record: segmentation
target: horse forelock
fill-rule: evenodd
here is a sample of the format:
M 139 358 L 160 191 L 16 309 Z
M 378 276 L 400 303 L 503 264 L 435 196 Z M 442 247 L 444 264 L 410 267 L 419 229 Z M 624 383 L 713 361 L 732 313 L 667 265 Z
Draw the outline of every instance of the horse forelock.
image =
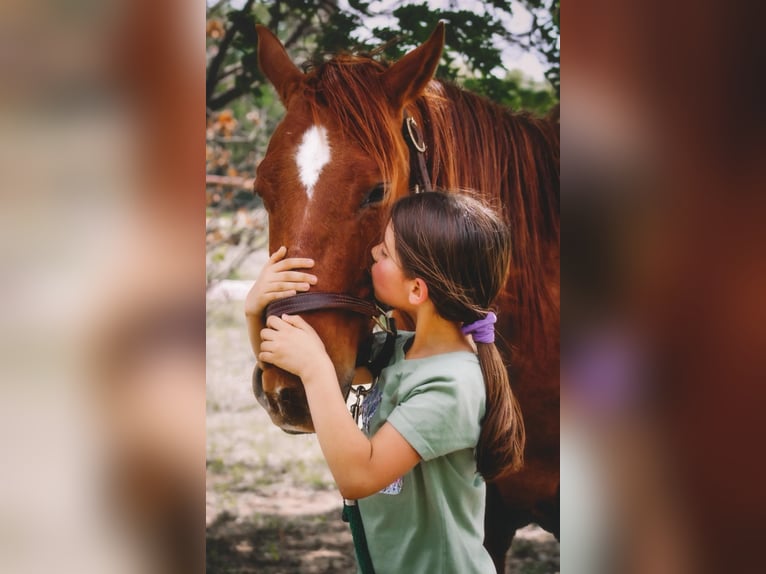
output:
M 382 78 L 388 65 L 366 57 L 342 54 L 309 70 L 306 77 L 304 94 L 314 110 L 315 118 L 324 113 L 333 117 L 348 139 L 356 145 L 379 166 L 383 180 L 390 188 L 386 198 L 392 200 L 406 192 L 406 180 L 409 173 L 406 148 L 401 136 L 401 112 L 393 109 L 385 94 Z M 395 189 L 404 182 L 405 189 Z

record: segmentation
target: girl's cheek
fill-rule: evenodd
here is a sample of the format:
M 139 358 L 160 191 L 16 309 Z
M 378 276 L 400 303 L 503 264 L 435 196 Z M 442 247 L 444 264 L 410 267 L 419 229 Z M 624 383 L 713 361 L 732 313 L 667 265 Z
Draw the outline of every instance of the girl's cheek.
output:
M 377 263 L 372 266 L 371 271 L 372 281 L 374 287 L 379 287 L 381 283 L 381 272 L 380 264 Z

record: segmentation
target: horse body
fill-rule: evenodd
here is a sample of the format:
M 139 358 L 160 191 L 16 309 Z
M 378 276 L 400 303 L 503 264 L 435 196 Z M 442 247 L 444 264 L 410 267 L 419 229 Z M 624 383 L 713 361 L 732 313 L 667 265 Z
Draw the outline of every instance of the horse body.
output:
M 435 188 L 474 191 L 505 215 L 513 234 L 513 268 L 505 291 L 498 300 L 498 347 L 508 363 L 513 389 L 521 405 L 527 431 L 524 469 L 487 487 L 486 543 L 500 572 L 515 529 L 534 521 L 558 536 L 559 431 L 559 137 L 557 120 L 515 113 L 457 87 L 432 80 L 443 47 L 444 35 L 441 24 L 427 42 L 389 67 L 365 57 L 339 56 L 304 74 L 292 64 L 277 38 L 259 26 L 259 61 L 264 72 L 277 89 L 288 112 L 274 134 L 257 174 L 256 191 L 262 196 L 270 217 L 270 250 L 286 244 L 290 256 L 313 256 L 319 281 L 316 290 L 371 298 L 370 249 L 380 238 L 392 203 L 410 189 L 410 158 L 402 133 L 404 109 L 420 124 L 427 146 L 427 168 Z M 324 341 L 345 393 L 353 378 L 356 349 L 371 327 L 368 318 L 344 312 L 319 310 L 305 315 Z M 312 432 L 310 416 L 300 381 L 276 368 L 269 368 L 253 380 L 256 395 L 278 425 L 290 432 Z M 372 194 L 382 183 L 386 195 Z

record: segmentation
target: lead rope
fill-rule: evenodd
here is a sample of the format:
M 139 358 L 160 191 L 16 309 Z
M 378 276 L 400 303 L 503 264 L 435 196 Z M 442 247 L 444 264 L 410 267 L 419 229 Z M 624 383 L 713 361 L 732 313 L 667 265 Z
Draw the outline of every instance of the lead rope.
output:
M 358 506 L 355 500 L 348 500 L 344 499 L 344 505 L 342 515 L 343 521 L 349 523 L 354 544 L 355 553 L 358 565 L 362 574 L 374 574 L 374 570 L 370 556 L 361 516 Z
M 382 348 L 376 357 L 370 357 L 366 365 L 373 377 L 373 382 L 369 389 L 365 389 L 362 385 L 352 387 L 352 391 L 355 395 L 355 401 L 349 410 L 358 428 L 363 399 L 371 392 L 378 380 L 381 372 L 389 363 L 393 355 L 397 330 L 395 320 L 384 313 L 382 316 L 376 319 L 377 324 L 386 334 L 386 338 Z M 342 520 L 350 525 L 354 546 L 355 553 L 360 570 L 364 574 L 374 574 L 374 570 L 359 508 L 356 500 L 343 499 Z

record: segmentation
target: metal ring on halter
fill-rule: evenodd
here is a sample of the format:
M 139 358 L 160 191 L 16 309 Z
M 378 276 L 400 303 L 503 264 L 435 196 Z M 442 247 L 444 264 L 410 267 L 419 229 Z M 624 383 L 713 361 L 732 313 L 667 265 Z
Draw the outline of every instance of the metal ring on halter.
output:
M 417 133 L 417 124 L 415 120 L 411 115 L 406 118 L 406 124 L 409 135 L 412 142 L 414 146 L 419 152 L 424 153 L 426 150 L 426 143 L 422 140 L 418 140 L 414 134 Z

